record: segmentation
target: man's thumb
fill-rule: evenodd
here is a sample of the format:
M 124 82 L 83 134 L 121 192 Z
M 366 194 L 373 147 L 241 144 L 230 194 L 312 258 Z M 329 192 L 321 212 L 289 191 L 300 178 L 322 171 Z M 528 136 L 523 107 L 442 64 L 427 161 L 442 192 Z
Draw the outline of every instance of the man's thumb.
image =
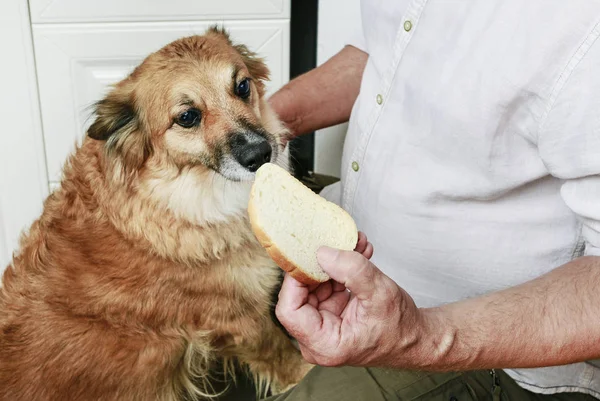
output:
M 317 253 L 317 259 L 319 264 L 328 275 L 336 281 L 342 284 L 360 299 L 367 299 L 371 297 L 375 290 L 377 276 L 382 273 L 367 259 L 359 253 L 352 251 L 344 251 L 322 246 Z

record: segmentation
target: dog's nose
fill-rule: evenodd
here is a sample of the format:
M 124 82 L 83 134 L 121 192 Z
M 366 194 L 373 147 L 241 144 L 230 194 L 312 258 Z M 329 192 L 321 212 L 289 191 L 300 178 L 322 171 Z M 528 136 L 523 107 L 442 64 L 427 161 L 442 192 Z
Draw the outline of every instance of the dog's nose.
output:
M 271 160 L 272 150 L 271 146 L 266 139 L 259 135 L 254 133 L 234 134 L 230 142 L 231 151 L 233 156 L 243 167 L 252 172 L 257 171 L 259 167 Z

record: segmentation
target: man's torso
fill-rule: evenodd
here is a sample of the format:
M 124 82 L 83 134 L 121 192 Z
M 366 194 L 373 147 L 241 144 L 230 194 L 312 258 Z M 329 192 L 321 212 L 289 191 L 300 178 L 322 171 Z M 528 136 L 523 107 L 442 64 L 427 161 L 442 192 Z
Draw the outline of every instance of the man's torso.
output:
M 539 276 L 580 255 L 583 249 L 580 222 L 561 197 L 562 180 L 551 176 L 539 152 L 537 138 L 555 91 L 572 58 L 594 29 L 600 15 L 600 2 L 529 1 L 452 2 L 431 1 L 369 1 L 362 4 L 365 47 L 370 56 L 363 78 L 360 95 L 354 108 L 345 145 L 342 169 L 342 204 L 354 217 L 360 229 L 366 232 L 376 249 L 373 261 L 388 275 L 409 292 L 420 306 L 434 306 L 515 285 Z M 585 374 L 596 371 L 586 364 Z

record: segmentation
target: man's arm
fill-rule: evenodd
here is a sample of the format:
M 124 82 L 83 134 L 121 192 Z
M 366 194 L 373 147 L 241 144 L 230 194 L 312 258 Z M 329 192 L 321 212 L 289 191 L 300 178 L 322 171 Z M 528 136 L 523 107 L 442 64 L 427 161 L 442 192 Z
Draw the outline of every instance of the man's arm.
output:
M 413 352 L 419 355 L 417 359 L 422 361 L 422 368 L 430 370 L 466 370 L 482 368 L 509 368 L 551 366 L 600 358 L 600 261 L 600 257 L 583 257 L 566 264 L 530 282 L 485 296 L 422 311 L 426 324 L 425 335 L 414 347 Z M 407 351 L 398 350 L 401 354 Z
M 352 107 L 359 93 L 362 76 L 368 56 L 366 53 L 352 46 L 347 46 L 322 65 L 298 77 L 290 82 L 273 95 L 269 100 L 275 111 L 290 130 L 292 137 L 347 121 L 348 121 Z
M 297 340 L 304 357 L 310 362 L 325 366 L 353 365 L 358 366 L 374 366 L 431 371 L 449 371 L 494 368 L 544 367 L 600 358 L 600 294 L 597 290 L 600 283 L 600 257 L 582 257 L 525 284 L 484 296 L 429 309 L 418 309 L 409 295 L 368 260 L 357 252 L 341 251 L 324 248 L 318 254 L 319 263 L 333 280 L 315 288 L 303 285 L 286 274 L 276 311 L 280 321 Z

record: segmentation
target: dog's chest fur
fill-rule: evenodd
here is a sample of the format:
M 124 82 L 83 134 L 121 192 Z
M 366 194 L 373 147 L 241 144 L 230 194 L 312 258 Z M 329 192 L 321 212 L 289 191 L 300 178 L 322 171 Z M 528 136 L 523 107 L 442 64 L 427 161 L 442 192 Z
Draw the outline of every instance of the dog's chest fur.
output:
M 148 201 L 110 187 L 88 163 L 73 166 L 79 171 L 68 170 L 62 188 L 47 200 L 43 214 L 23 240 L 21 252 L 5 273 L 0 294 L 0 382 L 18 379 L 13 388 L 27 388 L 27 383 L 45 383 L 49 387 L 81 399 L 101 399 L 109 378 L 128 377 L 131 382 L 149 380 L 148 388 L 186 387 L 185 375 L 193 374 L 193 366 L 198 363 L 197 355 L 209 355 L 215 344 L 225 346 L 256 334 L 257 321 L 268 319 L 272 292 L 277 288 L 280 272 L 253 236 L 245 216 L 234 216 L 228 221 L 201 226 L 175 218 L 169 212 Z M 69 380 L 83 374 L 85 386 L 80 389 Z M 60 344 L 71 344 L 69 349 L 60 350 Z M 170 399 L 171 389 L 161 398 Z

